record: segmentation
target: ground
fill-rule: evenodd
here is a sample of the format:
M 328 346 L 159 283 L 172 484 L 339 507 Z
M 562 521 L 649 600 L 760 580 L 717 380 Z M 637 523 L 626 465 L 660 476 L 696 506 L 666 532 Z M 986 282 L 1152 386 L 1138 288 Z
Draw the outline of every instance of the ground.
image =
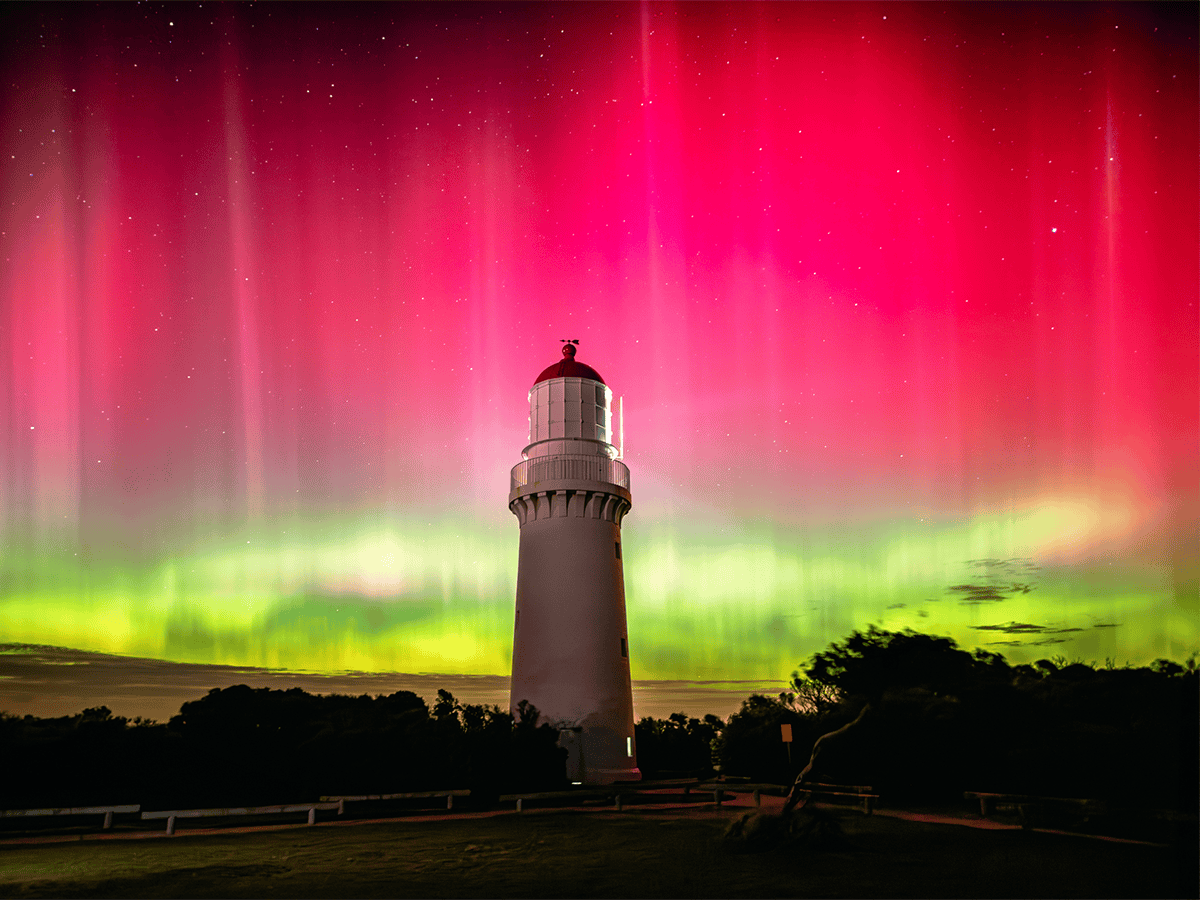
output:
M 699 808 L 553 809 L 356 822 L 332 821 L 284 827 L 142 835 L 83 835 L 67 841 L 0 846 L 0 897 L 1046 897 L 1196 897 L 1194 856 L 1170 848 L 1024 830 L 989 830 L 842 810 L 830 811 L 826 830 L 843 835 L 832 843 L 787 841 L 779 845 L 752 845 L 728 838 L 729 825 L 754 809 L 710 806 Z

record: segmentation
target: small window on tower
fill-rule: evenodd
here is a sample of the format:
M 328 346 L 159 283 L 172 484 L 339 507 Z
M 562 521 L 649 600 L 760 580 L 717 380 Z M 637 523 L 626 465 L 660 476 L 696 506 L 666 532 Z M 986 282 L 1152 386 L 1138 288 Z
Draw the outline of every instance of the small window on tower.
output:
M 621 559 L 621 547 L 620 542 L 615 542 L 615 556 L 617 559 Z
M 627 641 L 626 637 L 621 637 L 621 654 L 622 658 L 628 658 Z

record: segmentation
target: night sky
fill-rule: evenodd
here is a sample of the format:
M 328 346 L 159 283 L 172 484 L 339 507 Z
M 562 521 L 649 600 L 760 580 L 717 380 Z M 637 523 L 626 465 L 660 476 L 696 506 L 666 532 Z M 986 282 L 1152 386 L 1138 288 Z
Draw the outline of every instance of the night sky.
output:
M 527 441 L 527 390 L 569 337 L 621 398 L 634 505 L 622 531 L 634 680 L 781 684 L 807 655 L 867 624 L 945 634 L 1023 662 L 1045 657 L 1141 663 L 1200 650 L 1200 385 L 1197 5 L 1179 4 L 204 4 L 8 4 L 0 33 L 0 642 L 0 708 L 33 713 L 82 709 L 54 672 L 105 660 L 103 685 L 130 715 L 166 663 L 196 665 L 195 697 L 228 672 L 289 670 L 353 681 L 352 672 L 506 676 L 510 665 L 518 525 L 507 509 L 508 473 Z M 637 713 L 662 712 L 643 686 Z

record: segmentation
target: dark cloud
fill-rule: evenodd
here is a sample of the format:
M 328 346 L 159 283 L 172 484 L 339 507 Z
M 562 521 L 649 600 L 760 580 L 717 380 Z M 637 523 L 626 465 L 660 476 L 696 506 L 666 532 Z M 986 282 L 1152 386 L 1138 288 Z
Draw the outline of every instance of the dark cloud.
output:
M 1022 623 L 1011 622 L 1006 624 L 996 625 L 972 626 L 973 630 L 990 631 L 1000 631 L 1007 634 L 1028 633 L 1037 633 L 1044 630 L 1044 626 Z
M 1025 623 L 1011 622 L 1003 624 L 976 626 L 971 626 L 973 630 L 986 631 L 996 631 L 1008 634 L 1034 634 L 1038 635 L 1061 634 L 1083 631 L 1085 629 L 1077 627 L 1055 628 L 1048 626 Z
M 963 605 L 974 605 L 1001 602 L 1016 594 L 1028 594 L 1033 590 L 1034 582 L 1041 567 L 1026 558 L 1001 559 L 997 558 L 984 558 L 966 561 L 968 566 L 982 571 L 977 577 L 983 579 L 977 583 L 966 583 L 949 586 L 947 590 L 960 595 L 959 603 Z
M 488 676 L 349 672 L 330 674 L 297 672 L 256 667 L 179 663 L 156 659 L 113 655 L 68 648 L 23 644 L 0 644 L 0 709 L 15 714 L 45 716 L 72 715 L 87 707 L 105 705 L 118 715 L 166 720 L 178 712 L 182 703 L 203 697 L 210 689 L 238 684 L 279 689 L 298 687 L 315 694 L 388 694 L 408 689 L 428 700 L 442 687 L 464 702 L 507 705 L 508 677 Z
M 1065 643 L 1069 638 L 1058 636 L 1083 631 L 1081 627 L 1055 627 L 1030 623 L 1008 622 L 1008 623 L 977 626 L 971 626 L 973 630 L 998 633 L 1007 635 L 1036 637 L 1038 640 L 999 640 L 986 642 L 990 645 L 1014 647 L 1029 646 L 1041 646 Z
M 89 707 L 108 706 L 115 715 L 165 721 L 179 712 L 182 703 L 203 697 L 211 689 L 243 684 L 256 688 L 286 689 L 296 687 L 318 694 L 378 695 L 408 690 L 431 702 L 440 688 L 450 691 L 462 703 L 508 705 L 509 677 L 497 675 L 425 674 L 348 672 L 329 674 L 297 672 L 256 667 L 179 663 L 150 658 L 128 657 L 53 646 L 8 643 L 0 645 L 0 710 L 11 714 L 47 717 L 74 715 Z M 774 696 L 787 688 L 786 681 L 633 681 L 635 715 L 662 718 L 680 710 L 696 717 L 711 713 L 724 717 L 739 709 L 742 701 L 753 692 Z
M 990 558 L 982 558 L 966 561 L 971 567 L 984 569 L 990 576 L 1003 577 L 1031 578 L 1041 571 L 1041 567 L 1028 558 L 1012 558 L 1008 559 Z
M 963 594 L 960 604 L 975 604 L 1004 601 L 1008 595 L 1000 591 L 996 586 L 990 585 L 959 584 L 950 586 L 948 590 Z

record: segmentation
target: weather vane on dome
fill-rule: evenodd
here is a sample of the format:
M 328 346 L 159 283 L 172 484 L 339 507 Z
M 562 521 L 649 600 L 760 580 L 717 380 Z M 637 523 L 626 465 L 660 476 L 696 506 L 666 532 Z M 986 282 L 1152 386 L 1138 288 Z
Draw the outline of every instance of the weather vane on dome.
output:
M 560 339 L 560 341 L 564 343 L 563 353 L 564 357 L 574 358 L 576 351 L 576 345 L 580 344 L 578 339 Z

